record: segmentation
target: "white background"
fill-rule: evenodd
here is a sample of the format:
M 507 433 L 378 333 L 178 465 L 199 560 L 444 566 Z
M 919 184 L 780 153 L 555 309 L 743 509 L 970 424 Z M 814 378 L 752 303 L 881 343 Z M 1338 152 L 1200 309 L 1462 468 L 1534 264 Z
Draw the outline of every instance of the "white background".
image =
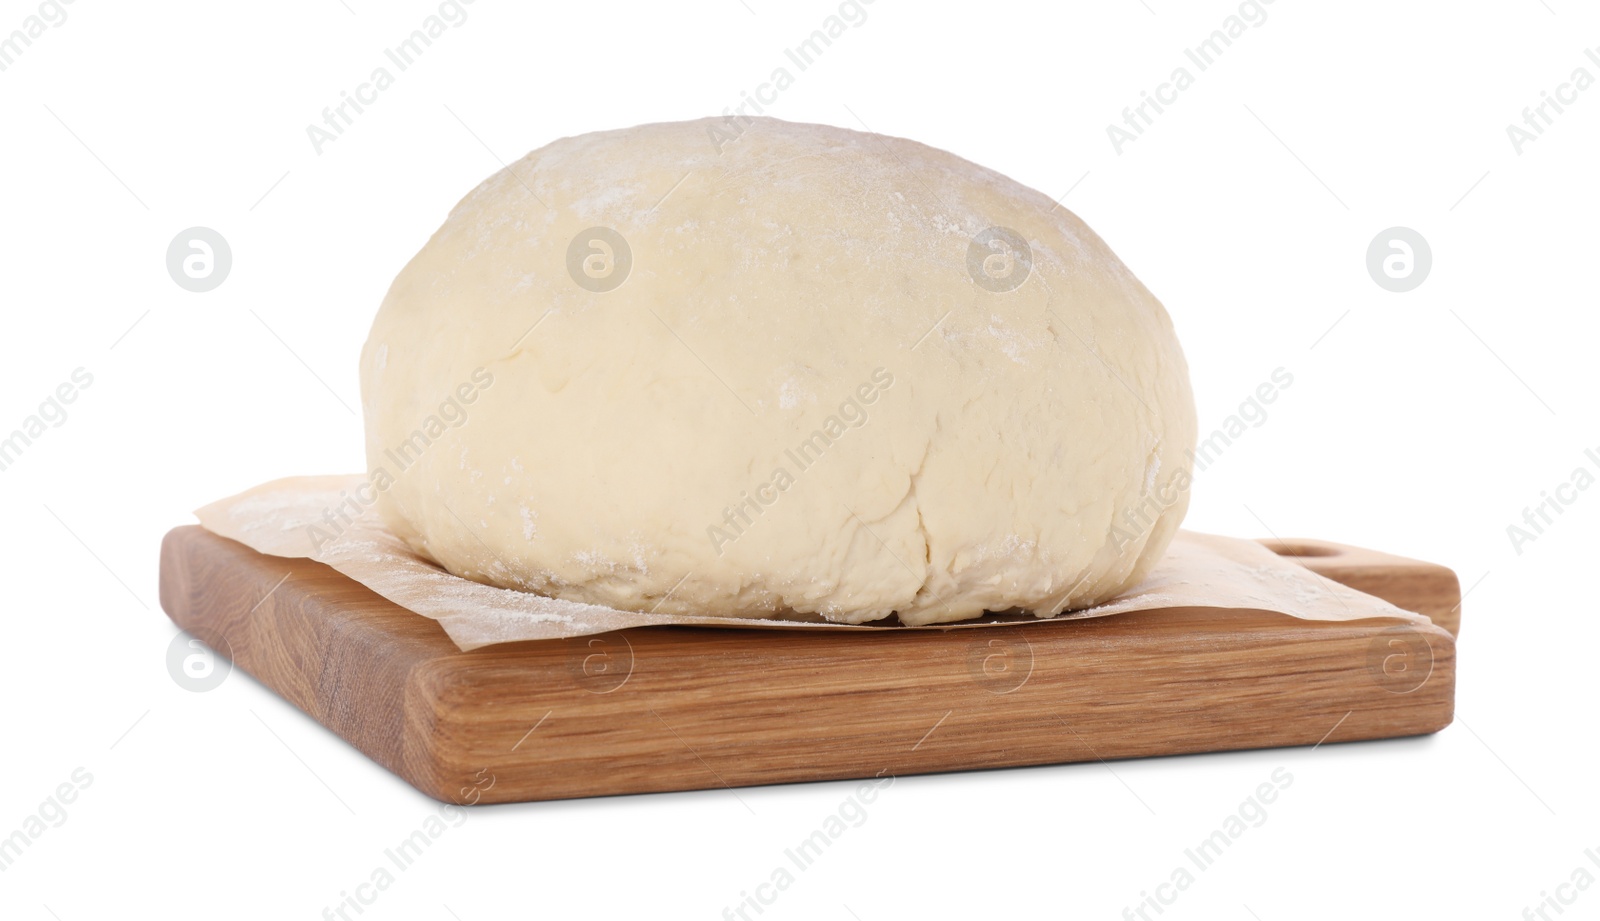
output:
M 1519 155 L 1505 128 L 1568 78 L 1600 40 L 1600 16 L 1571 0 L 1466 4 L 1279 0 L 1134 143 L 1115 152 L 1105 130 L 1238 7 L 1228 2 L 944 3 L 880 0 L 772 105 L 771 115 L 913 137 L 1001 171 L 1064 201 L 1104 237 L 1172 312 L 1193 371 L 1203 431 L 1214 427 L 1279 366 L 1295 383 L 1198 482 L 1188 527 L 1242 536 L 1313 535 L 1450 564 L 1472 590 L 1464 609 L 1457 723 L 1433 738 L 1097 764 L 900 779 L 762 918 L 1122 917 L 1278 767 L 1296 781 L 1163 918 L 1521 917 L 1600 849 L 1593 767 L 1597 487 L 1518 553 L 1506 529 L 1598 452 L 1595 275 L 1600 88 L 1586 91 Z M 22 919 L 127 917 L 137 905 L 209 917 L 319 918 L 438 807 L 238 671 L 209 694 L 180 689 L 164 667 L 174 629 L 156 605 L 158 540 L 199 505 L 277 476 L 362 470 L 356 355 L 387 284 L 459 197 L 500 165 L 558 136 L 719 113 L 753 89 L 838 6 L 836 0 L 523 4 L 481 0 L 320 156 L 304 131 L 438 6 L 425 0 L 126 4 L 79 0 L 0 75 L 0 431 L 9 432 L 80 366 L 94 376 L 66 418 L 0 475 L 7 662 L 1 675 L 0 836 L 12 833 L 80 766 L 94 781 L 0 878 L 0 916 Z M 365 918 L 721 917 L 855 788 L 827 783 L 645 796 L 474 809 L 368 909 Z M 168 241 L 195 224 L 217 229 L 232 243 L 233 274 L 210 294 L 180 290 L 164 268 Z M 1382 291 L 1364 268 L 1368 242 L 1395 224 L 1415 228 L 1432 244 L 1432 274 L 1412 293 Z M 3 0 L 0 35 L 22 24 L 38 3 Z M 1600 913 L 1599 887 L 1578 894 L 1567 917 Z

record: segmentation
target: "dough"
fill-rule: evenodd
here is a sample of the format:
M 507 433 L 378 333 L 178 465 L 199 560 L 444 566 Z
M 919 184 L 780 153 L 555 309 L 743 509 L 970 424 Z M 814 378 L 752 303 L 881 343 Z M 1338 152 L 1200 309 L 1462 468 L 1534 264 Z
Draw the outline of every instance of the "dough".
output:
M 1135 582 L 1161 556 L 1186 509 L 1196 422 L 1186 365 L 1165 309 L 1082 221 L 1046 196 L 951 154 L 903 139 L 768 119 L 710 119 L 588 134 L 551 143 L 493 175 L 467 196 L 391 285 L 362 354 L 361 373 L 371 498 L 397 536 L 451 572 L 484 583 L 629 610 L 866 622 L 897 613 L 904 623 L 941 623 L 1019 607 L 1042 617 L 1110 599 Z

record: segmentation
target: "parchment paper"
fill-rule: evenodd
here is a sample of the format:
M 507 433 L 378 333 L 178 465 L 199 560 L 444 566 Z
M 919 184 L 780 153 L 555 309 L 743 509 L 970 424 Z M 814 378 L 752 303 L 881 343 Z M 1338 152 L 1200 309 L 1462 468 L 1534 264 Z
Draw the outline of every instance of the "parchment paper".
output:
M 202 527 L 272 556 L 316 559 L 404 608 L 437 621 L 462 651 L 500 643 L 580 636 L 642 626 L 663 625 L 845 631 L 997 628 L 1040 621 L 1029 614 L 995 614 L 963 622 L 925 626 L 832 624 L 815 619 L 782 620 L 631 612 L 488 586 L 453 575 L 417 554 L 386 529 L 374 508 L 341 518 L 338 512 L 351 509 L 363 475 L 286 478 L 273 481 L 197 510 Z M 1260 610 L 1321 622 L 1384 619 L 1427 624 L 1429 619 L 1322 577 L 1253 541 L 1180 531 L 1163 559 L 1141 583 L 1110 603 L 1057 615 L 1054 620 L 1084 619 L 1129 612 L 1188 607 Z

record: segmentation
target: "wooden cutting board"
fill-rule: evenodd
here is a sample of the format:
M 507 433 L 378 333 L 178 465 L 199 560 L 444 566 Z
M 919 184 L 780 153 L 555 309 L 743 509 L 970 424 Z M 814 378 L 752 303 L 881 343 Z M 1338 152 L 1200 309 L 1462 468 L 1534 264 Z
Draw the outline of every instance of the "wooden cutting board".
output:
M 894 775 L 1349 741 L 1433 733 L 1452 722 L 1460 588 L 1456 575 L 1445 567 L 1322 541 L 1265 542 L 1323 575 L 1434 619 L 1432 626 L 1312 622 L 1264 612 L 1191 608 L 975 630 L 850 633 L 655 627 L 562 641 L 528 642 L 460 652 L 434 621 L 404 610 L 321 563 L 267 556 L 192 525 L 170 531 L 162 547 L 160 600 L 173 621 L 430 797 L 457 803 L 489 803 Z

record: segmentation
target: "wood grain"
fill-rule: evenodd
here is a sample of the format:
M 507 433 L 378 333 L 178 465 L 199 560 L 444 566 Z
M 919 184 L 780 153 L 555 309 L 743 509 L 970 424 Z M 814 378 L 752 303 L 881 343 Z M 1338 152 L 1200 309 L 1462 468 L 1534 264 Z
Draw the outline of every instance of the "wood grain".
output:
M 852 633 L 654 627 L 565 641 L 518 643 L 461 653 L 433 621 L 403 610 L 320 563 L 265 556 L 193 525 L 170 531 L 162 547 L 161 601 L 172 620 L 425 794 L 453 803 L 489 803 L 907 774 L 1431 734 L 1452 721 L 1460 585 L 1447 568 L 1322 541 L 1265 542 L 1331 578 L 1434 617 L 1436 626 L 1307 622 L 1264 612 L 1184 609 L 980 630 Z

